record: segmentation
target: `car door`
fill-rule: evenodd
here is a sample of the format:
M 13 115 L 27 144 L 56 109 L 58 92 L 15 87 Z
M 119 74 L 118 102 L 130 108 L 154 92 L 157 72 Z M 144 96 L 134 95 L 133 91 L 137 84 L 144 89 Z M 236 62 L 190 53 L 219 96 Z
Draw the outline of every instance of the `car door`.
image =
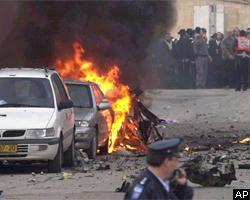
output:
M 98 138 L 101 145 L 108 139 L 109 132 L 111 128 L 109 124 L 108 125 L 108 121 L 111 121 L 109 110 L 98 110 L 98 118 L 99 134 L 99 138 Z M 101 91 L 97 85 L 94 85 L 93 87 L 96 100 L 97 106 L 101 103 L 104 98 L 104 97 Z
M 67 149 L 71 144 L 73 133 L 72 135 L 74 124 L 73 109 L 71 108 L 67 109 L 58 109 L 59 126 L 61 127 L 61 131 L 63 134 L 63 145 L 64 149 Z M 61 101 L 69 100 L 68 94 L 67 94 L 64 86 L 61 80 L 57 74 L 54 74 L 52 78 L 52 82 L 57 100 L 57 109 Z

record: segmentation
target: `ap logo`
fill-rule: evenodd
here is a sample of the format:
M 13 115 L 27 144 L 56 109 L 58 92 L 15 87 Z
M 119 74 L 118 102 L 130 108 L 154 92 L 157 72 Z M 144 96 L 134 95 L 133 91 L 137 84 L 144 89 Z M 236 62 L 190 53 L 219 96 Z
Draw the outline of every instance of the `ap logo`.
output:
M 250 200 L 250 189 L 233 189 L 233 200 Z

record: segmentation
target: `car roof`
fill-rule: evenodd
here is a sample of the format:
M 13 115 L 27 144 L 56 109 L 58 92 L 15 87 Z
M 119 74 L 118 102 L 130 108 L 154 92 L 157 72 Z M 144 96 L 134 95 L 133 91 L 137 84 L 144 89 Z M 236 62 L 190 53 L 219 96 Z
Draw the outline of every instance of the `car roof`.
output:
M 0 68 L 0 77 L 22 77 L 39 78 L 45 78 L 52 75 L 52 74 L 57 73 L 55 70 L 53 70 L 45 68 L 24 68 L 20 67 L 22 68 Z
M 83 85 L 98 85 L 96 83 L 88 81 L 83 81 L 77 80 L 68 79 L 64 80 L 65 85 L 66 84 L 70 84 Z

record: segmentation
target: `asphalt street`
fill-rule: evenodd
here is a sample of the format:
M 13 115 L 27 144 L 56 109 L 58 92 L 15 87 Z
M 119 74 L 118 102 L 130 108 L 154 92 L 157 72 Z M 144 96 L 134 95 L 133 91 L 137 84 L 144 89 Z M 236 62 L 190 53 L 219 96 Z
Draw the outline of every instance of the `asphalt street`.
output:
M 78 169 L 64 169 L 63 173 L 55 174 L 47 174 L 45 165 L 23 166 L 5 166 L 0 168 L 0 189 L 4 190 L 5 199 L 107 199 L 122 199 L 124 194 L 115 192 L 116 188 L 120 187 L 123 181 L 139 174 L 141 170 L 145 167 L 145 158 L 126 154 L 122 156 L 113 155 L 105 156 L 99 156 L 95 162 L 91 164 L 89 169 L 83 173 Z M 242 92 L 236 92 L 233 90 L 220 89 L 222 90 L 155 90 L 147 92 L 144 100 L 146 104 L 151 105 L 150 109 L 162 118 L 176 121 L 163 131 L 166 137 L 178 136 L 183 137 L 188 137 L 202 142 L 202 136 L 210 135 L 213 140 L 218 140 L 218 138 L 235 138 L 249 136 L 250 124 L 250 91 Z M 250 188 L 250 171 L 238 169 L 237 163 L 242 161 L 236 158 L 235 163 L 237 175 L 237 181 L 233 181 L 232 184 L 224 187 L 204 187 L 191 183 L 195 192 L 194 199 L 232 199 L 233 191 L 234 188 Z M 99 163 L 108 164 L 110 169 L 104 170 L 97 170 Z M 244 145 L 246 152 L 250 149 L 249 145 Z

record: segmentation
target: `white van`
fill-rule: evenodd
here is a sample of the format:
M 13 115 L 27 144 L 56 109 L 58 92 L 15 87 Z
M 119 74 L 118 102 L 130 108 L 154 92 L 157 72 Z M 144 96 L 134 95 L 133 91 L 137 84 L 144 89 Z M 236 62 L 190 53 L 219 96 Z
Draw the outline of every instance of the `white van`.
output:
M 75 133 L 74 119 L 73 104 L 61 79 L 56 71 L 44 69 L 16 68 L 5 68 L 0 70 L 0 162 L 7 161 L 44 161 L 48 162 L 48 172 L 61 172 L 63 162 L 65 166 L 72 166 L 74 163 L 74 131 Z

